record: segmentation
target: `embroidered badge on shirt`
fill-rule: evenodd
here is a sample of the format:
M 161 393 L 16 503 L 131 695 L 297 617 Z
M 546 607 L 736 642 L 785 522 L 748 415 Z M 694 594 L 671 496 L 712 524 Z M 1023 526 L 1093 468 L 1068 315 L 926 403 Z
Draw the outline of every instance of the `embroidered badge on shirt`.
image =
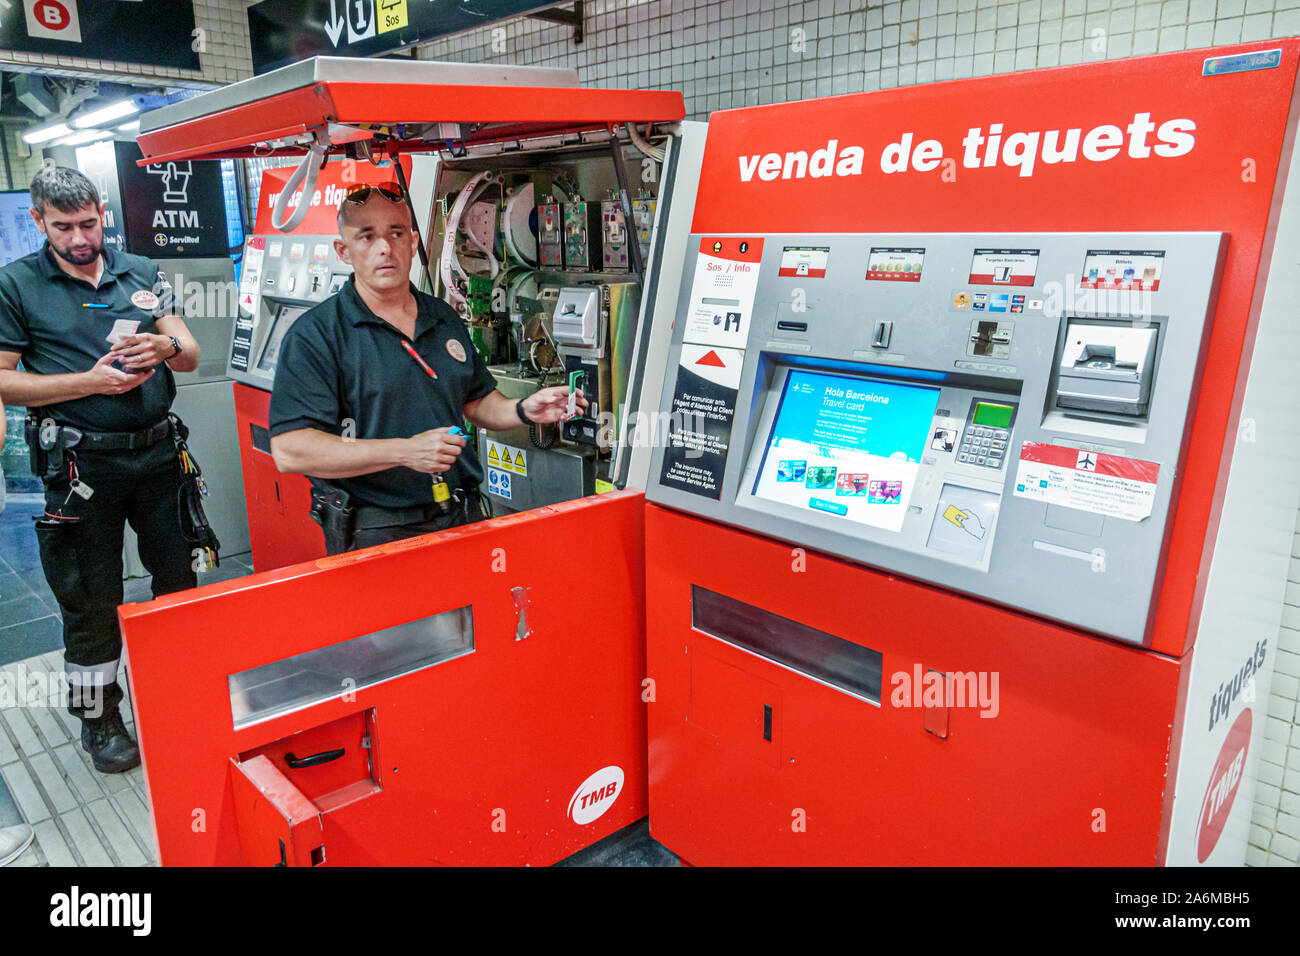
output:
M 463 363 L 468 359 L 464 348 L 458 340 L 453 339 L 449 339 L 446 346 L 448 353 L 457 361 Z
M 140 309 L 151 311 L 157 307 L 159 301 L 158 296 L 149 290 L 142 289 L 133 293 L 131 297 L 131 302 Z

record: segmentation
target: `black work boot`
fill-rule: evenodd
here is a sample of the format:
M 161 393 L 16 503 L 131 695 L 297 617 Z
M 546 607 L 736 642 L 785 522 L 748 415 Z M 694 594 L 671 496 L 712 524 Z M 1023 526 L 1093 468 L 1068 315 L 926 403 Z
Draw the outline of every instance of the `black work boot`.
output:
M 130 737 L 118 711 L 114 711 L 111 715 L 96 719 L 82 718 L 81 744 L 84 750 L 91 755 L 95 769 L 102 773 L 122 773 L 140 765 L 140 755 L 137 745 Z

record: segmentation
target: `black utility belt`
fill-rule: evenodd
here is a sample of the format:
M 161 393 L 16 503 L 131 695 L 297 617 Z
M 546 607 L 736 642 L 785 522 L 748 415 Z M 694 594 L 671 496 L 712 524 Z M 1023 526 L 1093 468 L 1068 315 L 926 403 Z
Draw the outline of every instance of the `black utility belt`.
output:
M 368 530 L 393 526 L 423 523 L 432 521 L 447 514 L 439 504 L 431 504 L 397 509 L 366 505 L 352 505 L 355 521 L 354 530 Z M 463 495 L 471 499 L 478 498 L 480 493 L 477 487 L 471 487 L 467 489 L 454 489 L 453 498 Z
M 145 450 L 171 435 L 171 423 L 169 419 L 164 419 L 157 424 L 136 432 L 95 432 L 55 423 L 56 429 L 48 448 L 60 447 L 81 451 Z M 42 446 L 48 444 L 42 434 Z

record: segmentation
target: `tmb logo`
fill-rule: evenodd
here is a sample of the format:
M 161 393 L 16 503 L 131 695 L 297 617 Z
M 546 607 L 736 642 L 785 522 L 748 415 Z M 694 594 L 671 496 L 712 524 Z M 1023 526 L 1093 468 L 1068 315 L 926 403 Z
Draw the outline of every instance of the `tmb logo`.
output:
M 1201 807 L 1197 835 L 1197 858 L 1203 864 L 1215 848 L 1224 828 L 1241 780 L 1250 740 L 1252 720 L 1251 708 L 1245 708 L 1231 727 L 1212 770 Z
M 597 771 L 587 778 L 575 792 L 568 806 L 568 815 L 576 824 L 583 825 L 594 822 L 612 807 L 624 785 L 624 772 L 620 767 L 611 765 Z

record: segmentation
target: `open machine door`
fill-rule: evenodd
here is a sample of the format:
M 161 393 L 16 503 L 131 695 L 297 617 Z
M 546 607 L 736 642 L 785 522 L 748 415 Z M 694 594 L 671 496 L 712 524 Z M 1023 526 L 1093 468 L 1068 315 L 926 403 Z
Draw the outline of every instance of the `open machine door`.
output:
M 412 279 L 455 306 L 507 396 L 576 380 L 592 398 L 593 412 L 558 431 L 519 428 L 475 436 L 496 518 L 469 527 L 329 559 L 297 549 L 256 559 L 259 575 L 120 610 L 142 752 L 163 863 L 551 863 L 646 814 L 643 493 L 648 462 L 658 397 L 703 143 L 703 125 L 686 123 L 680 94 L 581 89 L 573 71 L 318 58 L 146 115 L 139 140 L 147 160 L 288 155 L 305 161 L 259 201 L 272 224 L 245 260 L 242 291 L 258 304 L 286 302 L 306 289 L 317 302 L 343 274 L 321 238 L 277 237 L 341 200 L 348 177 L 375 182 L 377 165 L 399 161 L 429 261 Z M 276 539 L 274 521 L 294 519 L 265 443 L 266 389 L 273 383 L 276 338 L 309 301 L 286 308 L 248 308 L 235 339 L 248 395 L 239 418 L 250 456 L 266 459 L 244 473 L 267 487 L 248 490 L 253 540 Z

